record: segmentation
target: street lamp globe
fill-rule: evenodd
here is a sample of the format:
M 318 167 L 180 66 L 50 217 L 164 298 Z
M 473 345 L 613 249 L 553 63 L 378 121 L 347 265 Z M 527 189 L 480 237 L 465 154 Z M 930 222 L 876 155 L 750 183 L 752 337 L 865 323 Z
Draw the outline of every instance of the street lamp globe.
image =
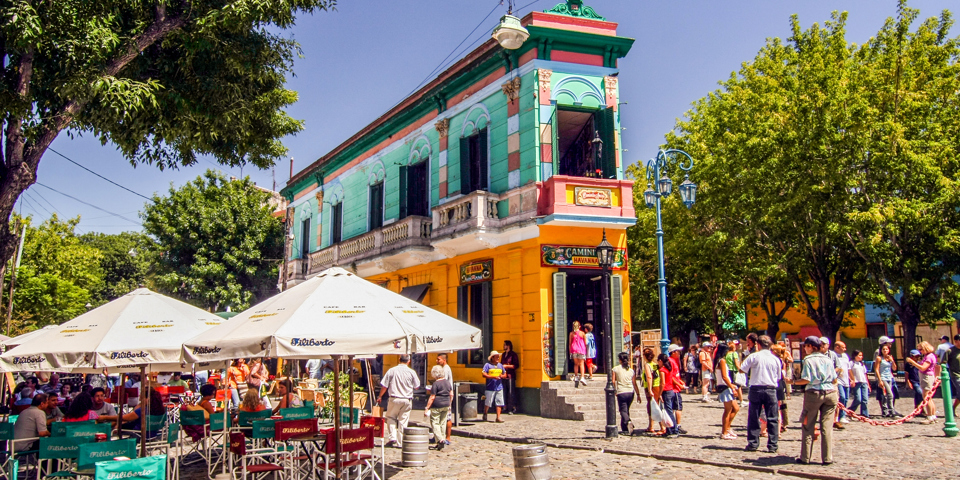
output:
M 658 184 L 659 190 L 662 196 L 670 196 L 672 192 L 673 184 L 672 180 L 669 177 L 665 176 L 659 180 Z
M 530 35 L 528 31 L 521 25 L 520 19 L 508 13 L 508 14 L 502 17 L 499 25 L 493 31 L 492 36 L 504 49 L 513 50 L 520 48 Z
M 655 206 L 656 198 L 657 194 L 651 187 L 650 183 L 648 183 L 647 188 L 643 193 L 644 200 L 647 207 L 651 208 Z
M 695 203 L 697 190 L 698 186 L 694 182 L 690 181 L 688 175 L 678 188 L 681 199 L 688 209 Z
M 603 237 L 601 242 L 595 249 L 598 262 L 598 266 L 602 269 L 608 269 L 613 264 L 615 248 L 607 241 L 604 228 L 603 233 Z

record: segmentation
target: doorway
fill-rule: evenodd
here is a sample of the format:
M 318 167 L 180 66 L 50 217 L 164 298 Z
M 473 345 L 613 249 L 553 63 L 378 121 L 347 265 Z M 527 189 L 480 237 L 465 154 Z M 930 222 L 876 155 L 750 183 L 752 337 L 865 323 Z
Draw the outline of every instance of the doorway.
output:
M 579 321 L 582 326 L 588 323 L 592 324 L 597 351 L 597 355 L 593 362 L 596 367 L 595 374 L 602 374 L 607 373 L 604 368 L 604 356 L 608 354 L 606 347 L 610 341 L 606 334 L 606 329 L 603 323 L 601 289 L 601 275 L 599 270 L 566 270 L 567 318 L 567 334 L 572 331 L 574 321 Z M 573 360 L 568 360 L 568 373 L 573 371 Z

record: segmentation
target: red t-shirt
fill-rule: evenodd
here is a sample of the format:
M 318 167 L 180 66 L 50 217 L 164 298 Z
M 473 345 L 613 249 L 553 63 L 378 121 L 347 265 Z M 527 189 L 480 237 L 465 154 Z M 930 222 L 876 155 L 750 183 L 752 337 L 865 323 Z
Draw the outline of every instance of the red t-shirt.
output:
M 670 362 L 674 367 L 672 371 L 669 371 L 664 368 L 659 369 L 661 380 L 662 391 L 674 391 L 676 392 L 680 390 L 677 381 L 679 381 L 679 369 L 675 367 L 674 362 Z

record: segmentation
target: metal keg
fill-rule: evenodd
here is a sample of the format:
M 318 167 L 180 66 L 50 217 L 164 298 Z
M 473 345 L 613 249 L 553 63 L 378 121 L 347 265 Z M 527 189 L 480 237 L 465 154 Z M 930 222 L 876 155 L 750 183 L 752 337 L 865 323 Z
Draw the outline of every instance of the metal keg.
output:
M 516 480 L 548 480 L 552 478 L 550 465 L 548 456 L 546 452 L 546 446 L 542 444 L 533 444 L 529 445 L 518 446 L 513 448 L 513 456 L 515 468 L 515 476 Z
M 426 466 L 429 447 L 429 440 L 430 436 L 429 429 L 420 427 L 408 427 L 403 430 L 402 449 L 402 465 L 405 467 L 421 467 Z

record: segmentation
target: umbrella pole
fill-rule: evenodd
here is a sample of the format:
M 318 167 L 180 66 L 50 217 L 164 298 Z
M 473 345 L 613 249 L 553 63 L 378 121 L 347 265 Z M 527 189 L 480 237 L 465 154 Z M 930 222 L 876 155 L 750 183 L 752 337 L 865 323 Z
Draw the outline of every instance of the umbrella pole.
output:
M 118 402 L 119 400 L 118 409 L 119 413 L 118 414 L 116 427 L 118 439 L 122 439 L 122 431 L 121 427 L 123 415 L 123 408 L 126 403 L 126 390 L 125 388 L 126 374 L 121 372 L 120 375 L 120 384 L 114 388 L 119 388 L 118 395 Z
M 140 405 L 141 413 L 140 418 L 141 428 L 140 451 L 140 458 L 146 457 L 147 424 L 148 424 L 150 416 L 149 407 L 149 403 L 147 399 L 147 389 L 149 385 L 149 377 L 146 373 L 146 365 L 140 365 L 141 378 L 140 399 Z
M 365 359 L 364 358 L 363 362 L 366 373 L 367 384 L 368 392 L 368 402 L 367 402 L 370 407 L 370 410 L 372 414 L 372 410 L 373 402 L 375 396 L 374 393 L 372 374 L 372 369 L 371 371 L 369 360 Z
M 354 425 L 354 416 L 353 412 L 354 406 L 354 387 L 353 364 L 353 355 L 348 356 L 348 369 L 350 382 L 349 385 L 349 421 L 350 429 L 353 429 Z
M 341 434 L 340 429 L 341 423 L 340 406 L 341 402 L 340 395 L 340 385 L 339 381 L 340 369 L 340 355 L 333 356 L 334 362 L 334 418 L 335 428 L 334 432 L 335 448 L 335 459 L 336 457 L 335 471 L 336 477 L 340 479 L 341 471 Z

